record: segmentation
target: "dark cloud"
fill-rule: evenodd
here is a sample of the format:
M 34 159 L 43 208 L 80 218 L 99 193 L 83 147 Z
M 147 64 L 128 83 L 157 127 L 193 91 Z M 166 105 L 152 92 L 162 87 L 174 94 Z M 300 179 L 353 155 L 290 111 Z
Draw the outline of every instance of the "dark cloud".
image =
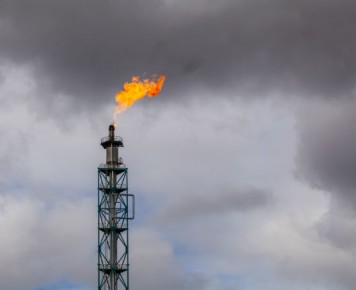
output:
M 162 72 L 169 75 L 165 89 L 165 95 L 183 96 L 186 91 L 195 86 L 203 86 L 224 95 L 237 89 L 244 93 L 267 94 L 277 90 L 286 93 L 338 96 L 352 94 L 356 72 L 354 29 L 356 20 L 355 13 L 356 3 L 350 0 L 308 1 L 257 0 L 241 1 L 219 1 L 219 4 L 199 1 L 148 1 L 99 1 L 69 0 L 48 2 L 37 0 L 29 2 L 14 0 L 0 0 L 0 56 L 18 64 L 28 64 L 34 71 L 39 87 L 43 88 L 42 95 L 59 93 L 75 97 L 78 101 L 92 104 L 105 103 L 112 100 L 112 96 L 132 74 Z M 53 98 L 46 97 L 47 102 L 56 102 Z
M 4 82 L 6 78 L 3 72 L 1 70 L 0 73 L 0 84 L 1 86 Z
M 236 277 L 237 267 L 255 269 L 267 256 L 274 269 L 282 258 L 293 265 L 284 262 L 283 269 L 290 269 L 291 280 L 301 281 L 300 290 L 312 285 L 307 281 L 342 280 L 354 290 L 354 259 L 344 260 L 344 252 L 339 256 L 339 248 L 354 254 L 355 236 L 349 232 L 354 228 L 356 153 L 355 115 L 355 100 L 350 100 L 354 94 L 356 69 L 354 35 L 356 3 L 350 0 L 241 0 L 204 1 L 144 0 L 81 0 L 39 1 L 0 0 L 0 62 L 31 72 L 40 102 L 26 103 L 30 111 L 36 110 L 38 115 L 58 109 L 58 119 L 77 110 L 70 101 L 93 108 L 113 102 L 113 95 L 131 75 L 156 72 L 169 75 L 162 100 L 180 101 L 190 89 L 199 98 L 200 92 L 213 91 L 209 95 L 234 97 L 238 94 L 265 95 L 275 92 L 291 95 L 322 96 L 330 98 L 313 100 L 298 118 L 300 122 L 299 173 L 309 184 L 330 192 L 331 202 L 341 207 L 329 213 L 316 227 L 318 233 L 332 245 L 325 250 L 323 242 L 306 243 L 299 237 L 309 235 L 282 222 L 295 212 L 304 215 L 306 203 L 311 208 L 313 196 L 294 204 L 292 196 L 288 207 L 274 210 L 281 215 L 250 218 L 251 212 L 266 209 L 275 199 L 269 192 L 255 188 L 235 190 L 248 183 L 257 187 L 284 188 L 286 178 L 279 173 L 283 163 L 270 163 L 270 158 L 278 160 L 281 152 L 290 151 L 289 136 L 274 123 L 266 123 L 259 110 L 245 109 L 255 116 L 256 125 L 243 131 L 238 113 L 227 116 L 227 110 L 212 109 L 194 108 L 182 114 L 174 105 L 176 124 L 163 119 L 156 128 L 143 117 L 141 132 L 137 124 L 130 126 L 130 134 L 124 133 L 132 155 L 125 159 L 133 170 L 133 188 L 138 188 L 140 201 L 146 190 L 155 212 L 146 219 L 147 224 L 158 217 L 169 222 L 170 232 L 157 222 L 158 236 L 143 233 L 133 238 L 133 264 L 137 285 L 151 289 L 207 289 L 212 283 L 212 276 L 196 275 L 191 270 L 195 263 L 177 265 L 175 241 L 160 242 L 164 232 L 175 237 L 188 235 L 185 245 L 207 256 L 197 269 L 208 272 L 227 272 L 218 262 L 223 259 Z M 1 267 L 7 278 L 2 285 L 10 285 L 16 274 L 9 265 L 21 264 L 25 258 L 30 269 L 17 288 L 57 279 L 59 274 L 82 281 L 95 276 L 81 264 L 92 265 L 88 257 L 66 268 L 65 258 L 78 252 L 77 247 L 85 244 L 83 255 L 91 253 L 92 231 L 87 227 L 84 239 L 74 236 L 75 242 L 69 247 L 64 239 L 72 235 L 72 228 L 66 227 L 78 212 L 77 207 L 65 206 L 63 211 L 59 206 L 43 216 L 48 220 L 41 224 L 41 203 L 8 201 L 11 209 L 2 219 L 7 236 L 16 240 L 0 239 L 5 248 L 18 244 L 22 250 L 14 254 L 3 252 Z M 84 164 L 86 168 L 95 168 L 98 159 L 90 145 L 99 141 L 80 130 L 71 140 L 68 134 L 57 134 L 55 128 L 36 130 L 37 122 L 17 109 L 12 111 L 1 108 L 25 125 L 33 120 L 35 126 L 28 126 L 32 141 L 27 137 L 13 139 L 6 124 L 0 132 L 11 139 L 0 146 L 0 161 L 16 163 L 12 169 L 18 175 L 22 157 L 29 163 L 28 178 L 40 186 L 44 198 L 51 200 L 47 188 L 65 186 L 59 197 L 73 192 L 74 184 L 88 184 L 84 191 L 90 191 L 89 173 L 70 174 L 68 164 Z M 82 205 L 84 220 L 93 225 L 91 203 Z M 26 216 L 26 232 L 11 232 L 23 221 L 22 215 Z M 308 228 L 316 220 L 305 215 L 305 223 L 301 227 Z M 351 214 L 342 214 L 342 204 L 351 204 Z M 224 224 L 214 215 L 231 220 L 236 227 Z M 215 219 L 210 232 L 200 224 Z M 44 240 L 48 248 L 38 244 L 38 234 L 48 237 Z M 36 265 L 39 256 L 41 265 L 51 270 L 49 275 Z M 256 271 L 251 280 L 266 283 Z M 13 95 L 12 88 L 3 92 L 4 100 Z M 244 240 L 250 233 L 257 233 L 245 246 Z M 241 257 L 248 249 L 252 254 L 245 262 Z M 265 114 L 275 117 L 281 116 L 274 109 Z M 47 275 L 49 280 L 34 275 L 33 271 Z M 192 274 L 187 278 L 179 276 L 182 270 Z M 10 179 L 5 175 L 0 182 L 6 185 Z M 238 212 L 242 219 L 229 219 Z M 0 172 L 6 174 L 9 168 L 2 166 Z M 49 162 L 58 155 L 67 157 Z M 13 158 L 21 148 L 21 157 Z M 197 255 L 192 253 L 190 258 L 196 261 Z M 49 234 L 53 228 L 58 229 L 55 234 Z M 245 133 L 260 130 L 266 133 Z M 269 136 L 280 135 L 277 141 Z M 33 190 L 31 197 L 40 195 Z M 30 147 L 24 151 L 23 142 Z M 233 188 L 225 191 L 222 185 Z M 11 213 L 17 207 L 14 219 Z M 182 225 L 185 229 L 176 231 Z
M 354 128 L 356 121 L 355 108 L 356 110 L 356 99 L 333 102 L 329 102 L 325 104 L 311 105 L 308 108 L 302 115 L 301 133 L 298 164 L 299 164 L 299 174 L 307 181 L 314 186 L 333 193 L 333 197 L 339 201 L 352 206 L 356 209 L 356 132 Z
M 212 215 L 218 215 L 227 214 L 233 212 L 245 212 L 251 210 L 263 208 L 270 204 L 274 199 L 273 195 L 267 192 L 253 188 L 241 190 L 222 190 L 214 194 L 206 192 L 203 194 L 181 194 L 169 205 L 165 209 L 159 216 L 160 220 L 180 221 L 190 219 L 196 217 L 206 217 Z

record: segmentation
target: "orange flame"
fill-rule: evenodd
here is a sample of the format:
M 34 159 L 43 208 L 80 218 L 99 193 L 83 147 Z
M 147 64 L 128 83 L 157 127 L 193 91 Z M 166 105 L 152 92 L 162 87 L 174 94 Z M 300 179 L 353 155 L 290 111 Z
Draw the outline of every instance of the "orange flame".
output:
M 139 76 L 133 76 L 131 82 L 126 82 L 124 85 L 124 89 L 118 92 L 115 97 L 117 103 L 116 107 L 114 111 L 114 120 L 116 115 L 124 111 L 138 100 L 146 96 L 153 97 L 157 95 L 161 90 L 165 80 L 166 76 L 162 75 L 160 76 L 154 75 L 152 79 L 146 79 L 140 80 Z

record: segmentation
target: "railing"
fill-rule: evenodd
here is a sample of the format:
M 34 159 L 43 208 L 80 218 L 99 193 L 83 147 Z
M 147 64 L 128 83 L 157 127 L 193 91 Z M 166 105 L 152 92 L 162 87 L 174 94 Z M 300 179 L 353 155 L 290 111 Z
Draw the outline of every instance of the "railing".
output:
M 123 143 L 123 141 L 122 137 L 118 136 L 114 136 L 114 138 L 109 137 L 111 136 L 108 136 L 101 138 L 101 143 L 105 143 L 105 142 L 113 140 L 111 141 L 118 141 Z
M 99 185 L 98 189 L 101 190 L 116 190 L 114 189 L 120 190 L 122 191 L 127 189 L 127 183 L 123 183 L 117 184 L 114 186 L 113 186 L 108 183 L 106 184 L 99 184 Z M 122 193 L 121 195 L 123 195 Z
M 112 224 L 108 223 L 99 223 L 99 228 L 108 229 L 113 228 L 111 227 L 121 229 L 127 229 L 128 226 L 127 221 L 123 223 L 116 223 Z
M 118 165 L 111 165 L 104 163 L 100 164 L 99 167 L 100 168 L 108 169 L 113 168 L 123 168 L 127 166 L 123 163 L 123 160 L 120 156 L 118 159 Z

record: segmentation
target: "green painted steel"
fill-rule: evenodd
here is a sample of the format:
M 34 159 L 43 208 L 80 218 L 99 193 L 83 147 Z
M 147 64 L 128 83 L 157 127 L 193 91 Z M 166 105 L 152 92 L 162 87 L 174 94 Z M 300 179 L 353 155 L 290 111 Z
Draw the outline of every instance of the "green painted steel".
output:
M 133 218 L 131 211 L 133 206 L 129 205 L 131 201 L 129 197 L 133 195 L 128 194 L 128 169 L 125 167 L 111 167 L 106 165 L 98 168 L 98 290 L 129 290 L 129 219 Z

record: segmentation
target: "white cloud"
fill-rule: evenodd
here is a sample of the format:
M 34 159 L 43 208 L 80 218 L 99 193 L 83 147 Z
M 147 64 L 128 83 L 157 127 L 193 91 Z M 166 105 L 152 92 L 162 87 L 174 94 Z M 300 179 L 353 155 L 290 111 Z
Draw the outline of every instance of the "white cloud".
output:
M 18 198 L 10 197 L 10 194 L 0 196 L 0 227 L 2 231 L 2 236 L 0 240 L 0 247 L 5 250 L 0 252 L 1 285 L 2 289 L 31 289 L 37 286 L 57 282 L 65 276 L 70 281 L 94 285 L 95 263 L 95 240 L 96 235 L 95 226 L 95 207 L 92 199 L 83 199 L 77 202 L 63 201 L 48 208 L 43 201 L 28 196 L 24 198 Z M 92 268 L 87 266 L 93 264 Z

